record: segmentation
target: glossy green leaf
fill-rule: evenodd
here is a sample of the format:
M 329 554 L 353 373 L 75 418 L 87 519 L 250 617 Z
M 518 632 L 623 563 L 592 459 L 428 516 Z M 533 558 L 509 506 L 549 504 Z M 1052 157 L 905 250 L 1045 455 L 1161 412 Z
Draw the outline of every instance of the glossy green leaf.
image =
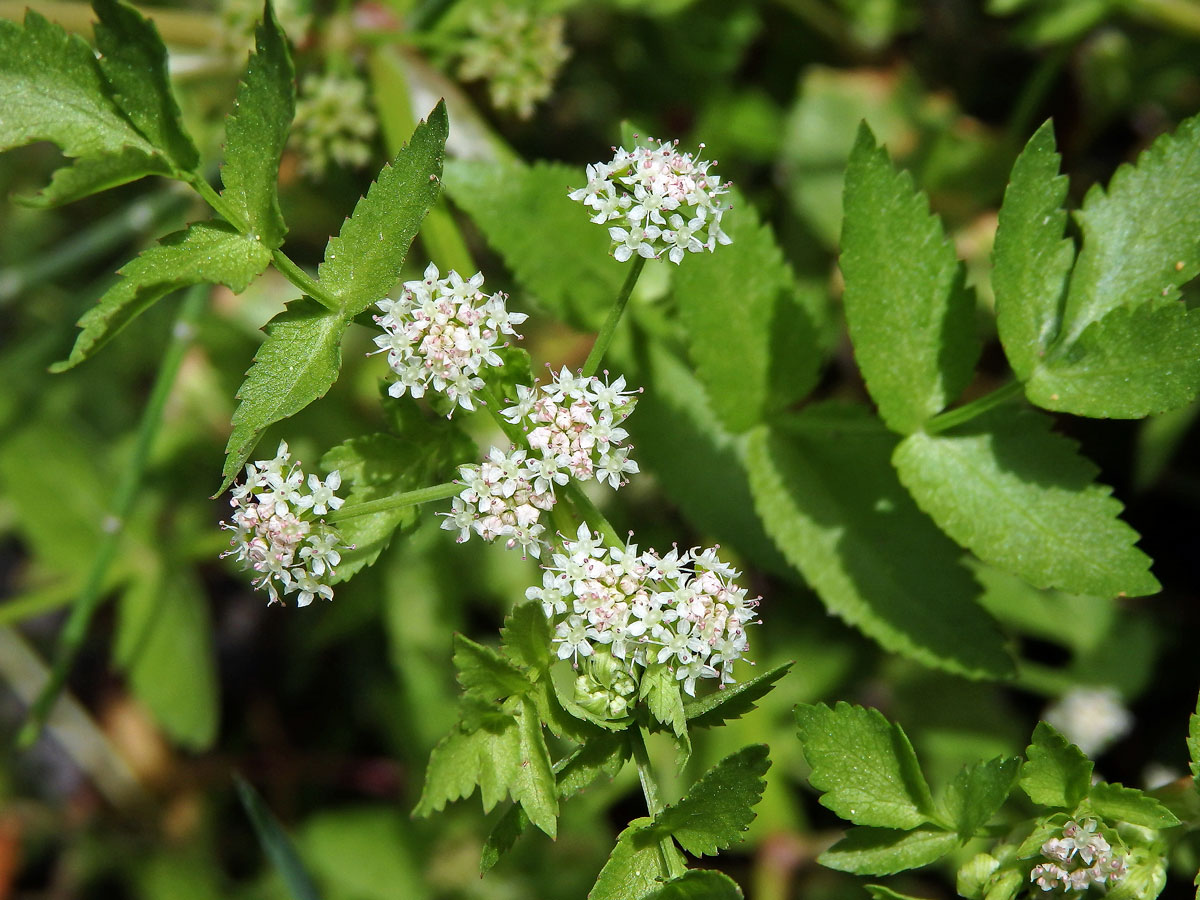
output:
M 477 643 L 457 633 L 454 637 L 454 654 L 453 658 L 458 680 L 464 691 L 486 701 L 497 701 L 512 696 L 526 693 L 530 687 L 530 682 L 519 668 L 495 651 Z
M 650 819 L 640 818 L 632 821 L 620 834 L 616 844 L 588 896 L 588 900 L 643 900 L 659 887 L 660 881 L 666 874 L 664 870 L 655 833 L 647 829 Z
M 238 88 L 234 112 L 227 118 L 224 162 L 221 168 L 222 195 L 240 221 L 233 223 L 241 230 L 247 230 L 271 249 L 280 247 L 287 230 L 279 205 L 277 190 L 279 165 L 295 110 L 294 68 L 285 35 L 268 0 L 264 7 L 263 19 L 256 30 L 256 45 Z
M 459 160 L 446 164 L 446 188 L 455 204 L 469 215 L 491 246 L 499 253 L 522 285 L 554 316 L 584 328 L 597 328 L 617 296 L 627 269 L 609 257 L 610 240 L 605 227 L 590 222 L 588 209 L 566 197 L 570 189 L 587 180 L 582 168 L 550 163 L 523 164 Z
M 969 839 L 996 814 L 1015 786 L 1020 767 L 1020 760 L 1015 757 L 998 757 L 987 761 L 981 761 L 963 768 L 953 781 L 948 784 L 941 798 L 941 807 L 959 835 L 964 841 Z
M 1087 801 L 1096 814 L 1114 822 L 1122 822 L 1154 829 L 1164 829 L 1180 824 L 1180 820 L 1169 809 L 1156 799 L 1135 788 L 1127 787 L 1118 783 L 1100 782 L 1089 789 Z
M 1052 122 L 1047 121 L 1031 138 L 1015 164 L 999 215 L 993 252 L 992 282 L 999 335 L 1012 369 L 1022 381 L 1027 379 L 1057 335 L 1061 320 L 1063 299 L 1074 256 L 1074 244 L 1063 237 L 1067 218 L 1062 206 L 1068 189 L 1067 177 L 1059 175 L 1060 158 L 1057 153 Z
M 728 430 L 741 432 L 804 397 L 815 384 L 822 357 L 817 342 L 816 323 L 800 297 L 799 285 L 777 244 L 771 226 L 760 222 L 754 207 L 743 198 L 735 196 L 732 209 L 721 222 L 733 242 L 715 252 L 690 255 L 673 275 L 673 293 L 688 333 L 689 352 L 715 412 Z
M 808 409 L 787 423 L 787 431 L 751 431 L 746 449 L 746 465 L 759 515 L 779 548 L 817 592 L 828 609 L 889 649 L 928 665 L 971 677 L 1003 677 L 1013 671 L 1001 634 L 991 617 L 974 602 L 980 588 L 961 562 L 961 552 L 922 514 L 901 486 L 889 461 L 897 439 L 860 408 L 826 405 Z
M 516 605 L 506 618 L 501 633 L 504 652 L 515 662 L 529 668 L 535 677 L 548 670 L 554 659 L 551 650 L 552 633 L 548 620 L 539 603 L 528 602 Z
M 1047 409 L 1094 417 L 1113 418 L 1139 418 L 1187 405 L 1200 391 L 1200 311 L 1189 310 L 1177 299 L 1152 298 L 1138 305 L 1117 307 L 1088 325 L 1069 348 L 1049 358 L 1034 370 L 1026 385 L 1026 394 L 1032 402 Z
M 56 144 L 66 156 L 87 162 L 89 172 L 65 177 L 71 189 L 61 186 L 43 197 L 44 202 L 63 202 L 104 187 L 124 183 L 152 173 L 168 174 L 170 166 L 115 105 L 91 47 L 30 9 L 23 24 L 0 18 L 0 110 L 0 151 L 44 140 Z
M 165 567 L 154 577 L 136 579 L 122 595 L 118 613 L 115 654 L 119 666 L 127 673 L 134 695 L 145 705 L 166 734 L 182 746 L 198 751 L 210 747 L 216 737 L 219 720 L 218 685 L 212 628 L 205 593 L 186 568 Z
M 790 670 L 794 663 L 788 661 L 748 681 L 736 683 L 698 698 L 688 698 L 684 704 L 685 716 L 693 727 L 714 727 L 747 714 L 756 708 L 755 702 L 772 690 L 777 682 Z
M 897 447 L 893 459 L 901 479 L 918 503 L 951 537 L 986 561 L 1015 573 L 1040 588 L 1054 587 L 1078 594 L 1139 596 L 1159 591 L 1159 584 L 1149 572 L 1150 559 L 1134 546 L 1139 535 L 1118 518 L 1122 508 L 1107 486 L 1095 482 L 1096 466 L 1077 453 L 1075 444 L 1051 431 L 1052 420 L 1036 412 L 1013 407 L 997 407 L 954 429 L 934 435 L 913 433 Z
M 755 815 L 753 807 L 760 801 L 765 787 L 764 775 L 770 766 L 767 746 L 760 744 L 747 747 L 725 758 L 701 777 L 678 803 L 667 807 L 655 819 L 653 828 L 658 832 L 672 835 L 682 848 L 694 856 L 713 855 L 743 840 L 744 834 Z
M 645 900 L 740 900 L 744 896 L 737 884 L 724 873 L 713 870 L 694 869 L 667 882 L 647 896 Z
M 680 684 L 675 675 L 674 671 L 665 664 L 653 664 L 642 674 L 639 694 L 645 701 L 651 713 L 658 722 L 670 728 L 678 736 L 683 736 L 687 729 Z
M 558 808 L 556 782 L 542 730 L 541 722 L 531 701 L 526 697 L 521 699 L 516 719 L 519 738 L 520 759 L 513 772 L 510 784 L 511 797 L 517 802 L 532 823 L 552 838 L 556 837 Z
M 180 111 L 169 82 L 166 50 L 155 26 L 133 7 L 118 0 L 93 0 L 93 7 L 99 19 L 95 29 L 96 42 L 101 55 L 98 65 L 111 86 L 114 101 L 148 140 L 165 154 L 179 172 L 193 172 L 199 163 L 199 155 L 193 142 L 183 127 Z
M 954 400 L 970 380 L 979 351 L 972 295 L 964 288 L 962 268 L 939 220 L 929 212 L 927 197 L 915 189 L 909 173 L 895 171 L 884 150 L 877 148 L 869 127 L 862 125 L 846 171 L 841 267 L 845 280 L 844 305 L 857 363 L 883 419 L 896 432 L 911 433 Z
M 270 262 L 270 251 L 262 244 L 244 236 L 223 222 L 200 222 L 164 237 L 119 270 L 121 277 L 77 323 L 81 330 L 68 358 L 52 366 L 52 371 L 61 372 L 71 368 L 88 358 L 134 319 L 160 299 L 183 287 L 205 283 L 223 284 L 240 293 Z
M 1200 243 L 1195 236 L 1200 229 L 1200 117 L 1182 122 L 1175 132 L 1159 137 L 1138 159 L 1136 165 L 1121 165 L 1105 189 L 1098 185 L 1090 189 L 1076 217 L 1083 235 L 1083 245 L 1070 284 L 1064 316 L 1063 342 L 1070 347 L 1092 322 L 1099 321 L 1118 308 L 1160 298 L 1179 299 L 1179 287 L 1200 273 Z
M 920 867 L 936 861 L 957 848 L 960 841 L 955 833 L 927 827 L 906 831 L 887 828 L 857 827 L 849 830 L 844 838 L 818 857 L 818 862 L 828 868 L 856 874 L 882 876 Z
M 357 315 L 390 293 L 396 285 L 409 248 L 426 213 L 438 197 L 449 125 L 444 102 L 439 102 L 426 121 L 419 122 L 408 145 L 399 152 L 390 164 L 386 164 L 336 236 L 329 241 L 318 273 L 321 284 L 334 296 L 347 319 Z
M 273 866 L 280 875 L 292 900 L 320 900 L 318 891 L 286 832 L 255 790 L 241 775 L 235 773 L 235 781 L 239 798 L 251 821 L 260 844 Z
M 336 379 L 340 366 L 340 342 L 347 325 L 342 317 L 325 309 L 309 298 L 301 298 L 272 319 L 266 326 L 267 338 L 259 349 L 238 394 L 239 404 L 233 416 L 233 428 L 226 447 L 223 490 L 237 477 L 265 429 L 272 424 L 294 414 L 325 394 Z
M 800 740 L 805 757 L 811 768 L 809 782 L 822 793 L 820 803 L 854 824 L 890 828 L 912 828 L 937 819 L 931 794 L 909 740 L 900 726 L 888 721 L 878 710 L 850 705 L 842 700 L 832 709 L 822 704 L 799 704 L 796 709 Z
M 1038 722 L 1026 752 L 1026 762 L 1022 765 L 1019 782 L 1022 788 L 1032 801 L 1040 805 L 1073 810 L 1089 791 L 1093 764 L 1081 751 L 1046 722 Z

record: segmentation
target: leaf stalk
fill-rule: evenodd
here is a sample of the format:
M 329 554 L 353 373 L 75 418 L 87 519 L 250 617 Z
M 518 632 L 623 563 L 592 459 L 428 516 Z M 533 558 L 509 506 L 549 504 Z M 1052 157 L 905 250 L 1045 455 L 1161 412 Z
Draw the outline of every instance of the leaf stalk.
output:
M 628 301 L 645 265 L 646 259 L 638 255 L 634 261 L 633 266 L 626 279 L 615 302 L 599 332 L 581 371 L 582 376 L 586 378 L 595 375 L 614 335 Z

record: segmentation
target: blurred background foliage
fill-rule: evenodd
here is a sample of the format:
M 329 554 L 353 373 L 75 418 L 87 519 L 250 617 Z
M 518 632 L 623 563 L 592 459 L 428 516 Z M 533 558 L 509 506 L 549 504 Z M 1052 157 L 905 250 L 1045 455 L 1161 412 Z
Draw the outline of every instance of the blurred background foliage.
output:
M 104 603 L 49 731 L 26 752 L 0 741 L 0 898 L 270 898 L 288 895 L 264 857 L 234 790 L 233 773 L 245 775 L 288 829 L 325 897 L 335 900 L 584 896 L 624 823 L 642 812 L 631 771 L 567 804 L 557 843 L 531 835 L 481 882 L 477 856 L 489 826 L 472 800 L 430 821 L 410 820 L 431 746 L 454 722 L 451 633 L 493 642 L 503 616 L 534 579 L 534 562 L 477 542 L 456 546 L 430 511 L 325 606 L 272 610 L 219 555 L 226 504 L 214 492 L 236 392 L 267 321 L 296 291 L 272 272 L 239 297 L 213 290 L 173 389 L 141 488 L 104 583 Z M 279 12 L 295 44 L 303 111 L 280 178 L 292 257 L 311 263 L 378 169 L 440 93 L 451 97 L 452 157 L 565 161 L 578 174 L 631 130 L 700 144 L 776 232 L 801 288 L 826 315 L 818 398 L 864 399 L 838 313 L 837 251 L 843 167 L 860 118 L 933 196 L 986 307 L 990 244 L 1008 169 L 1031 130 L 1053 115 L 1075 197 L 1200 106 L 1200 7 L 1188 0 L 571 0 L 553 2 L 293 0 Z M 863 897 L 857 881 L 814 865 L 838 824 L 809 794 L 789 712 L 795 702 L 842 698 L 878 706 L 904 725 L 933 781 L 947 779 L 966 761 L 1020 750 L 1047 704 L 1081 686 L 1109 686 L 1134 715 L 1134 727 L 1098 757 L 1105 778 L 1140 785 L 1185 773 L 1183 734 L 1198 678 L 1195 523 L 1200 491 L 1194 407 L 1141 423 L 1060 421 L 1116 488 L 1166 590 L 1136 602 L 1048 596 L 1003 573 L 981 568 L 985 605 L 1004 625 L 1022 664 L 1012 684 L 970 682 L 891 657 L 825 612 L 757 526 L 729 447 L 697 438 L 711 414 L 685 362 L 658 348 L 619 347 L 612 363 L 649 388 L 630 424 L 643 470 L 612 515 L 619 529 L 635 523 L 643 546 L 720 540 L 765 600 L 753 654 L 764 668 L 794 658 L 795 669 L 751 716 L 700 737 L 688 771 L 666 787 L 671 796 L 723 755 L 751 741 L 768 741 L 774 762 L 766 795 L 744 845 L 720 861 L 754 899 Z M 70 348 L 77 320 L 131 255 L 161 234 L 205 214 L 184 195 L 151 179 L 54 211 L 0 204 L 0 736 L 16 735 L 62 624 L 103 540 L 106 512 L 179 305 L 160 303 L 86 366 L 52 378 L 45 369 Z M 246 0 L 215 9 L 199 1 L 168 9 L 146 6 L 172 49 L 172 70 L 190 125 L 212 159 L 259 9 Z M 433 212 L 407 263 L 414 278 L 431 256 L 474 258 L 489 282 L 532 313 L 525 345 L 537 363 L 580 365 L 590 343 L 588 310 L 528 296 L 453 202 Z M 342 377 L 327 397 L 267 434 L 263 447 L 285 437 L 309 467 L 338 442 L 385 425 L 367 330 L 349 334 Z M 0 156 L 0 193 L 32 194 L 58 164 L 54 149 L 41 144 Z M 951 865 L 899 879 L 895 887 L 926 896 L 953 895 Z M 52 19 L 89 36 L 90 9 L 68 2 L 32 5 Z M 654 280 L 648 271 L 634 315 L 655 328 Z M 981 393 L 1005 374 L 994 341 L 979 383 Z M 0 15 L 19 18 L 25 3 L 0 0 Z M 672 770 L 670 747 L 652 746 L 664 771 Z

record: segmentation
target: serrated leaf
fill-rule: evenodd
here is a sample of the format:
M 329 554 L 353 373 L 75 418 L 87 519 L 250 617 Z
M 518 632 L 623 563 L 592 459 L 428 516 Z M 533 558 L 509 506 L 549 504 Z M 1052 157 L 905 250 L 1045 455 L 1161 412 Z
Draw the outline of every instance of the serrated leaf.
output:
M 147 156 L 141 149 L 126 146 L 117 152 L 83 158 L 76 161 L 73 165 L 57 169 L 46 186 L 36 193 L 15 195 L 14 200 L 25 207 L 44 208 L 66 204 L 98 192 L 122 185 L 150 174 L 169 175 L 169 167 L 163 158 Z
M 632 821 L 619 835 L 616 844 L 588 896 L 588 900 L 643 900 L 658 887 L 666 873 L 663 868 L 655 833 L 647 828 L 651 821 L 646 818 L 639 818 Z
M 853 407 L 823 406 L 810 408 L 788 422 L 788 431 L 763 429 L 749 433 L 745 458 L 758 514 L 779 548 L 817 592 L 828 609 L 890 650 L 928 665 L 975 678 L 1009 676 L 1013 668 L 1001 634 L 991 617 L 974 602 L 980 588 L 961 562 L 961 552 L 917 508 L 898 481 L 889 460 L 897 440 L 864 410 Z
M 886 828 L 856 827 L 848 830 L 845 837 L 818 857 L 818 862 L 826 867 L 840 871 L 863 875 L 883 876 L 928 865 L 959 847 L 959 839 L 954 832 L 925 827 L 909 831 Z
M 233 428 L 227 443 L 222 492 L 237 477 L 265 429 L 274 423 L 292 415 L 323 395 L 335 381 L 340 367 L 340 342 L 347 325 L 339 315 L 330 312 L 309 298 L 300 298 L 266 325 L 267 337 L 259 349 L 237 396 L 240 402 L 233 416 Z
M 1200 223 L 1200 120 L 1197 116 L 1182 123 L 1174 133 L 1161 136 L 1138 159 L 1136 165 L 1121 165 L 1105 190 L 1098 185 L 1090 189 L 1076 218 L 1083 234 L 1083 245 L 1071 279 L 1064 315 L 1063 343 L 1070 347 L 1091 323 L 1103 319 L 1111 310 L 1157 298 L 1179 299 L 1179 287 L 1200 273 L 1200 242 L 1196 238 Z
M 466 212 L 481 230 L 489 245 L 499 252 L 520 283 L 556 317 L 583 328 L 597 328 L 616 297 L 626 274 L 624 266 L 609 257 L 610 239 L 605 228 L 590 222 L 587 209 L 566 197 L 570 188 L 586 181 L 583 169 L 556 163 L 523 164 L 458 160 L 446 164 L 446 188 L 455 204 Z
M 535 680 L 549 668 L 554 658 L 550 651 L 552 633 L 547 619 L 539 603 L 529 602 L 516 605 L 506 618 L 501 630 L 502 644 L 505 653 L 514 661 L 529 668 Z
M 1074 443 L 1051 432 L 1052 420 L 1031 410 L 999 406 L 954 429 L 937 434 L 916 433 L 903 440 L 892 457 L 901 480 L 917 502 L 951 537 L 986 561 L 1019 575 L 1039 588 L 1058 588 L 1078 594 L 1139 596 L 1159 591 L 1159 584 L 1149 572 L 1150 559 L 1134 546 L 1139 535 L 1118 518 L 1122 508 L 1107 486 L 1095 482 L 1096 467 L 1077 453 Z
M 711 870 L 691 870 L 667 882 L 647 896 L 646 900 L 741 900 L 743 896 L 742 891 L 734 881 L 722 872 Z
M 530 688 L 530 681 L 521 670 L 495 651 L 483 646 L 460 634 L 455 634 L 454 639 L 454 649 L 453 660 L 457 674 L 457 679 L 465 692 L 486 701 L 498 701 L 511 696 L 525 694 Z
M 163 297 L 185 286 L 205 283 L 224 284 L 238 294 L 270 263 L 270 252 L 264 245 L 240 234 L 230 226 L 219 222 L 201 222 L 163 237 L 120 270 L 121 277 L 78 322 L 81 331 L 67 360 L 55 364 L 50 371 L 59 372 L 72 368 L 93 354 L 135 318 Z
M 264 6 L 263 18 L 256 30 L 255 48 L 238 88 L 234 111 L 227 119 L 224 161 L 221 168 L 222 196 L 243 221 L 233 223 L 243 230 L 248 230 L 272 250 L 281 246 L 287 229 L 278 203 L 277 186 L 279 165 L 295 110 L 294 69 L 286 37 L 268 0 Z
M 390 293 L 396 285 L 410 245 L 426 213 L 439 196 L 448 120 L 444 102 L 440 100 L 427 119 L 418 124 L 409 143 L 381 171 L 365 196 L 359 200 L 351 216 L 343 224 L 338 236 L 330 239 L 318 271 L 319 281 L 337 300 L 347 318 L 357 315 Z
M 965 841 L 973 837 L 978 829 L 987 824 L 1006 800 L 1016 782 L 1020 767 L 1020 760 L 1015 757 L 998 757 L 987 761 L 983 761 L 964 767 L 947 787 L 941 799 L 941 806 L 960 837 Z
M 127 673 L 134 694 L 149 710 L 154 720 L 176 743 L 193 750 L 207 749 L 216 737 L 219 716 L 218 687 L 212 629 L 206 597 L 186 567 L 167 567 L 152 577 L 136 579 L 122 595 L 118 613 L 115 654 L 121 669 Z
M 963 271 L 938 219 L 930 214 L 926 197 L 915 189 L 909 173 L 895 171 L 884 150 L 877 148 L 871 130 L 863 123 L 847 166 L 840 265 L 845 280 L 844 305 L 856 360 L 883 420 L 896 432 L 911 433 L 955 399 L 970 380 L 979 351 L 972 296 L 963 286 Z
M 755 702 L 765 696 L 790 669 L 794 663 L 789 661 L 757 676 L 749 681 L 737 683 L 699 698 L 690 698 L 684 701 L 685 716 L 692 726 L 703 727 L 714 727 L 747 714 L 756 708 Z
M 26 13 L 24 25 L 0 18 L 0 125 L 0 151 L 44 140 L 56 144 L 65 156 L 85 160 L 102 160 L 103 179 L 96 178 L 97 163 L 90 164 L 91 175 L 73 174 L 69 190 L 61 186 L 44 198 L 47 203 L 82 196 L 85 184 L 112 186 L 155 172 L 166 174 L 171 170 L 167 163 L 112 102 L 92 49 L 85 42 L 31 10 Z
M 558 807 L 556 782 L 542 730 L 541 722 L 531 701 L 522 697 L 516 719 L 519 738 L 520 759 L 510 784 L 511 797 L 519 804 L 530 821 L 541 830 L 552 838 L 556 837 Z
M 507 795 L 521 762 L 521 747 L 517 721 L 510 715 L 491 713 L 470 727 L 461 722 L 433 748 L 427 768 L 422 794 L 413 812 L 414 816 L 425 817 L 443 809 L 447 803 L 470 796 L 478 784 L 485 812 L 490 810 Z
M 747 747 L 723 759 L 698 780 L 678 803 L 667 807 L 654 820 L 654 830 L 672 835 L 683 849 L 695 856 L 713 855 L 743 840 L 745 831 L 756 815 L 753 808 L 761 799 L 765 784 L 763 777 L 770 766 L 767 746 L 760 744 Z
M 653 664 L 642 673 L 639 694 L 646 702 L 647 706 L 655 720 L 671 729 L 675 735 L 682 737 L 686 732 L 687 727 L 679 681 L 676 679 L 675 672 L 665 664 Z
M 754 206 L 741 197 L 734 197 L 733 208 L 721 222 L 733 243 L 716 253 L 693 254 L 673 275 L 673 293 L 688 334 L 689 353 L 715 412 L 730 431 L 743 431 L 804 397 L 815 384 L 822 357 L 817 341 L 816 324 L 800 300 L 797 280 L 781 253 L 770 225 L 760 222 Z
M 523 834 L 530 821 L 519 805 L 514 804 L 509 807 L 489 832 L 481 852 L 480 865 L 480 877 L 484 876 L 499 862 L 500 858 L 512 848 Z
M 1139 418 L 1177 408 L 1192 401 L 1200 389 L 1200 311 L 1190 311 L 1178 300 L 1155 298 L 1135 306 L 1119 307 L 1090 323 L 1068 349 L 1050 357 L 1034 370 L 1026 385 L 1026 394 L 1032 402 L 1045 408 L 1085 416 L 1109 418 Z
M 1087 794 L 1090 787 L 1093 763 L 1054 728 L 1044 721 L 1036 726 L 1026 753 L 1026 762 L 1022 765 L 1019 784 L 1034 803 L 1045 806 L 1073 810 Z
M 101 54 L 99 66 L 111 86 L 114 101 L 148 140 L 169 158 L 178 171 L 188 172 L 194 171 L 199 162 L 199 155 L 194 144 L 184 129 L 180 112 L 169 82 L 166 49 L 154 25 L 130 5 L 114 0 L 93 0 L 93 7 L 99 19 L 95 29 L 96 42 Z
M 1169 809 L 1156 799 L 1135 788 L 1127 787 L 1118 783 L 1102 782 L 1091 787 L 1088 793 L 1088 802 L 1096 814 L 1110 820 L 1155 829 L 1169 828 L 1179 824 L 1180 820 Z
M 1196 711 L 1189 716 L 1189 723 L 1188 736 L 1186 741 L 1189 752 L 1189 767 L 1193 777 L 1193 783 L 1200 792 L 1200 697 L 1198 697 Z
M 874 900 L 924 900 L 915 896 L 901 893 L 893 889 L 883 885 L 864 885 L 864 888 Z
M 877 709 L 852 706 L 842 700 L 832 709 L 822 704 L 815 705 L 801 704 L 795 709 L 804 756 L 811 767 L 809 782 L 823 794 L 819 802 L 843 818 L 860 825 L 906 829 L 937 820 L 932 797 L 911 745 L 901 726 L 888 721 Z
M 1014 165 L 999 215 L 994 245 L 992 279 L 999 336 L 1012 369 L 1022 381 L 1027 380 L 1048 347 L 1058 335 L 1064 295 L 1074 256 L 1074 243 L 1063 238 L 1067 218 L 1062 206 L 1068 190 L 1068 178 L 1059 174 L 1060 158 L 1056 151 L 1053 123 L 1047 120 L 1031 138 Z

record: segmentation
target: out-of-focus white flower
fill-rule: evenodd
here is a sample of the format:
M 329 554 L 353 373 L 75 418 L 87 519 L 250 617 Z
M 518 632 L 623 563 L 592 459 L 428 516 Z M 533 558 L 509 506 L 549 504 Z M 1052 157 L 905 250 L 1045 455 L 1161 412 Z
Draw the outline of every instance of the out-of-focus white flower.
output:
M 469 21 L 471 31 L 458 47 L 461 57 L 457 73 L 464 80 L 485 79 L 488 83 L 492 104 L 498 109 L 510 110 L 523 120 L 531 117 L 535 105 L 550 96 L 557 74 L 571 53 L 563 40 L 565 21 L 561 15 L 547 15 L 534 9 L 495 3 L 490 9 L 476 11 Z
M 234 512 L 222 527 L 233 532 L 230 549 L 221 557 L 231 557 L 259 574 L 253 585 L 268 592 L 268 604 L 281 603 L 286 595 L 297 592 L 297 606 L 308 606 L 317 595 L 332 601 L 333 589 L 328 583 L 341 559 L 341 540 L 337 530 L 317 517 L 340 507 L 345 502 L 334 493 L 340 485 L 340 474 L 334 469 L 323 484 L 314 474 L 308 478 L 309 493 L 304 493 L 305 480 L 299 464 L 292 462 L 286 442 L 280 442 L 275 459 L 248 463 L 244 483 L 234 486 L 231 502 Z
M 709 169 L 716 164 L 677 150 L 677 142 L 659 142 L 656 147 L 638 145 L 632 152 L 616 147 L 613 161 L 587 165 L 587 185 L 568 193 L 571 199 L 583 203 L 594 211 L 591 221 L 598 224 L 617 223 L 609 226 L 614 258 L 623 262 L 635 256 L 658 258 L 665 254 L 672 263 L 679 264 L 688 252 L 714 251 L 716 244 L 730 244 L 730 239 L 721 228 L 721 219 L 727 208 L 719 199 L 730 187 Z
M 386 353 L 389 365 L 399 378 L 389 386 L 389 395 L 399 398 L 407 393 L 419 398 L 429 389 L 445 393 L 455 404 L 469 410 L 474 409 L 473 394 L 485 385 L 479 373 L 486 366 L 501 366 L 503 361 L 496 351 L 506 344 L 500 342 L 500 335 L 520 336 L 513 328 L 526 320 L 527 315 L 506 310 L 507 296 L 501 292 L 488 296 L 479 291 L 485 278 L 479 272 L 466 281 L 454 270 L 443 280 L 432 262 L 426 269 L 422 280 L 405 283 L 400 298 L 378 301 L 382 315 L 374 317 L 385 333 L 376 337 L 377 353 Z
M 349 75 L 330 73 L 310 73 L 301 80 L 289 142 L 298 153 L 301 169 L 307 173 L 319 175 L 335 167 L 363 167 L 370 161 L 372 140 L 377 130 L 376 119 L 367 102 L 366 85 L 362 79 Z
M 1119 693 L 1111 687 L 1080 687 L 1071 689 L 1045 711 L 1043 718 L 1089 756 L 1098 754 L 1130 731 L 1133 724 L 1133 718 L 1129 711 L 1122 705 Z

